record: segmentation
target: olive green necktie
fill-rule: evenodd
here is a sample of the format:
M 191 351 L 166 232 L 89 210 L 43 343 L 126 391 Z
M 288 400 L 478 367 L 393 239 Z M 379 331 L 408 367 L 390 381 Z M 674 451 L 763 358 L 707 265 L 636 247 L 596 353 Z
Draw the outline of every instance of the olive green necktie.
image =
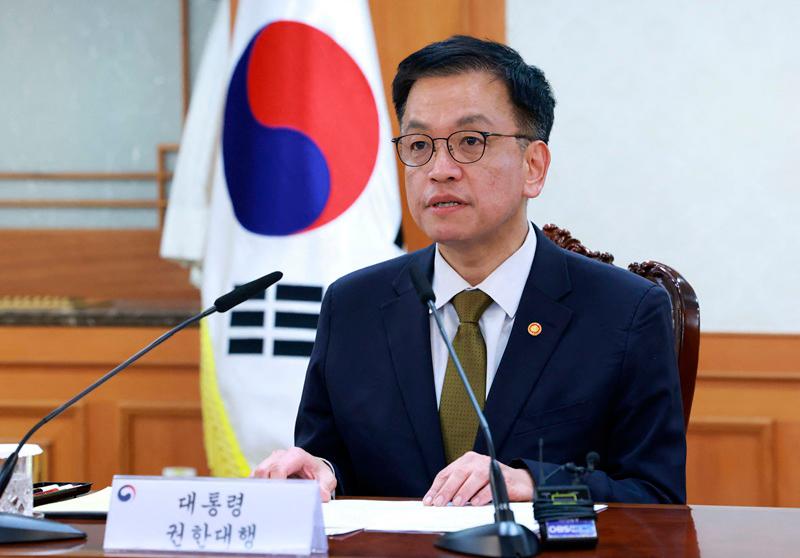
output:
M 451 301 L 458 315 L 460 323 L 452 343 L 480 406 L 483 408 L 486 394 L 486 346 L 478 324 L 481 315 L 492 302 L 491 297 L 479 290 L 468 290 L 457 294 Z M 451 463 L 473 447 L 478 425 L 478 420 L 452 359 L 448 359 L 439 407 L 442 435 L 447 463 Z

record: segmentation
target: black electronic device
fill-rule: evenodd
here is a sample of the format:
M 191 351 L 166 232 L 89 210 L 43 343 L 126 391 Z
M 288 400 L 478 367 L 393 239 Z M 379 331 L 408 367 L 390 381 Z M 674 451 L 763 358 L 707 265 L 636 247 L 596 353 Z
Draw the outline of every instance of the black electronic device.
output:
M 544 477 L 540 474 L 540 483 L 536 488 L 536 495 L 533 506 L 534 510 L 534 517 L 539 524 L 542 545 L 546 548 L 594 548 L 598 541 L 594 503 L 589 487 L 583 483 L 586 476 L 593 471 L 599 457 L 596 452 L 590 452 L 587 456 L 587 467 L 582 467 L 569 463 L 562 465 Z M 573 485 L 546 485 L 547 480 L 555 474 L 564 470 L 573 473 Z M 540 464 L 543 460 L 540 439 Z
M 437 324 L 439 332 L 447 347 L 448 351 L 479 420 L 479 428 L 484 436 L 490 457 L 489 479 L 495 513 L 495 523 L 444 534 L 434 543 L 436 547 L 455 552 L 490 557 L 510 557 L 535 556 L 539 550 L 539 541 L 534 533 L 527 528 L 515 522 L 514 515 L 510 507 L 507 488 L 495 454 L 495 450 L 487 420 L 480 407 L 453 346 L 445 332 L 443 324 L 434 304 L 435 296 L 429 281 L 419 268 L 412 266 L 410 272 L 413 285 L 421 301 L 431 312 Z
M 74 404 L 182 329 L 216 312 L 225 312 L 268 288 L 282 278 L 283 274 L 276 271 L 243 285 L 216 299 L 214 305 L 187 319 L 162 335 L 63 404 L 52 411 L 35 425 L 25 434 L 15 450 L 8 457 L 0 470 L 0 496 L 1 498 L 13 474 L 20 450 L 36 431 Z M 0 543 L 15 543 L 39 541 L 85 538 L 85 533 L 70 526 L 48 520 L 32 518 L 11 513 L 0 513 Z
M 593 508 L 593 501 L 588 487 L 584 485 L 563 485 L 559 486 L 548 486 L 537 489 L 537 495 L 534 505 L 534 518 L 539 522 L 541 542 L 545 548 L 591 548 L 597 545 L 598 539 L 596 523 L 596 513 Z
M 39 482 L 33 484 L 33 503 L 34 507 L 47 504 L 75 498 L 89 492 L 93 484 L 80 482 L 68 483 Z

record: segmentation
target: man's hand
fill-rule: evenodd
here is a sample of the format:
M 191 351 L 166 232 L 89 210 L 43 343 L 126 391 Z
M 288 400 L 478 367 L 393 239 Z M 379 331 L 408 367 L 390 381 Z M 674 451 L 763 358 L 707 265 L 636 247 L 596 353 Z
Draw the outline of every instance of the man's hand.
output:
M 331 493 L 335 490 L 337 483 L 336 479 L 330 467 L 320 458 L 315 457 L 298 447 L 293 447 L 286 450 L 274 450 L 271 455 L 257 466 L 251 476 L 272 479 L 281 479 L 294 478 L 318 480 L 322 502 L 330 501 Z
M 489 469 L 490 457 L 470 451 L 463 455 L 439 472 L 423 499 L 424 505 L 443 506 L 451 502 L 458 507 L 468 503 L 472 505 L 485 505 L 492 500 L 491 487 L 489 481 Z M 501 463 L 499 465 L 507 486 L 510 501 L 531 501 L 533 497 L 533 481 L 526 469 L 515 469 Z

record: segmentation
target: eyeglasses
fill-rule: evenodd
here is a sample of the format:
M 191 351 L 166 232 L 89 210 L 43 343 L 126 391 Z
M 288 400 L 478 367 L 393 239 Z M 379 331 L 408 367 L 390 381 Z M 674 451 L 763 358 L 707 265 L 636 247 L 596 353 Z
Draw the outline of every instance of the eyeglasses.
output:
M 455 131 L 448 136 L 435 138 L 421 133 L 402 135 L 391 140 L 395 145 L 398 156 L 403 164 L 410 167 L 421 167 L 430 161 L 434 153 L 436 140 L 445 140 L 450 155 L 455 161 L 465 164 L 477 162 L 485 154 L 487 138 L 492 137 L 507 137 L 532 141 L 537 138 L 528 135 L 514 134 L 504 134 L 470 130 Z

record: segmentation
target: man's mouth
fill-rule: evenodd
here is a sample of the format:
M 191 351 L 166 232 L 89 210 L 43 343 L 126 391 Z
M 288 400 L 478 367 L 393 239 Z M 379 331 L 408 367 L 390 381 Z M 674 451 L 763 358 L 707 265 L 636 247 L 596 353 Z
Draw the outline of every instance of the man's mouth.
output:
M 433 204 L 433 206 L 438 208 L 451 207 L 461 205 L 461 203 L 454 201 L 448 201 L 446 202 L 438 202 Z

